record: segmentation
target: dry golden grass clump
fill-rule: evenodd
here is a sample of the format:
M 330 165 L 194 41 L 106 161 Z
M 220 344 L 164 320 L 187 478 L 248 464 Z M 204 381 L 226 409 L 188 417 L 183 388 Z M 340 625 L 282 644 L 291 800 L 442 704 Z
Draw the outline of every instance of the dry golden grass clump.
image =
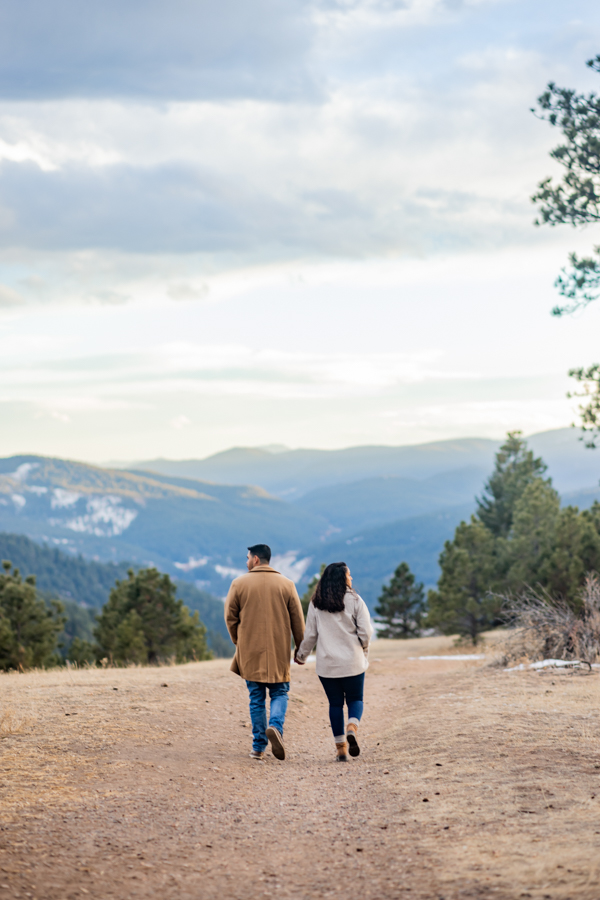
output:
M 0 710 L 0 739 L 1 739 L 10 735 L 21 733 L 24 729 L 26 722 L 25 718 L 20 717 L 11 709 L 6 709 L 4 710 Z
M 506 641 L 502 660 L 504 664 L 520 660 L 535 661 L 545 659 L 578 660 L 594 663 L 600 655 L 600 582 L 595 574 L 587 575 L 581 596 L 582 606 L 580 611 L 576 612 L 562 599 L 555 599 L 542 592 L 531 591 L 507 602 L 505 612 L 507 621 L 514 629 Z

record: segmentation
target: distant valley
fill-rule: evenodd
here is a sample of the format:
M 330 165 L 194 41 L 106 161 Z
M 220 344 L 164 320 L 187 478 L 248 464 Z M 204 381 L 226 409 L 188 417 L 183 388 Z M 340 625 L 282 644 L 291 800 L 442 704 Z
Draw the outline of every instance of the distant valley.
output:
M 360 447 L 337 451 L 232 449 L 204 460 L 175 461 L 155 460 L 110 469 L 57 459 L 23 456 L 0 460 L 0 531 L 24 535 L 69 553 L 104 562 L 128 560 L 137 565 L 154 564 L 180 580 L 222 598 L 232 577 L 243 571 L 247 544 L 260 540 L 273 545 L 275 566 L 297 582 L 300 591 L 321 563 L 342 558 L 352 567 L 359 589 L 372 608 L 382 585 L 400 561 L 405 560 L 428 587 L 437 581 L 437 560 L 443 545 L 461 519 L 469 516 L 490 472 L 499 443 L 476 438 L 405 447 Z M 588 507 L 599 496 L 600 454 L 585 449 L 572 428 L 531 436 L 528 444 L 543 457 L 564 501 Z

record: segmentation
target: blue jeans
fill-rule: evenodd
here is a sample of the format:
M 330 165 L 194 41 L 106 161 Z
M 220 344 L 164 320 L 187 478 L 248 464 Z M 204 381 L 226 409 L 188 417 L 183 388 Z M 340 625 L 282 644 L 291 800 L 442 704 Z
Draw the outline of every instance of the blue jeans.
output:
M 363 713 L 363 700 L 365 673 L 354 676 L 332 678 L 319 676 L 329 702 L 329 716 L 334 738 L 338 741 L 345 740 L 344 713 L 344 700 L 348 707 L 348 718 L 360 721 Z
M 249 706 L 252 725 L 253 751 L 264 751 L 269 743 L 266 734 L 267 723 L 266 706 L 266 694 L 268 688 L 270 699 L 270 705 L 269 726 L 275 727 L 283 735 L 284 721 L 288 703 L 289 682 L 277 683 L 267 683 L 251 681 L 246 681 L 249 692 L 250 701 Z

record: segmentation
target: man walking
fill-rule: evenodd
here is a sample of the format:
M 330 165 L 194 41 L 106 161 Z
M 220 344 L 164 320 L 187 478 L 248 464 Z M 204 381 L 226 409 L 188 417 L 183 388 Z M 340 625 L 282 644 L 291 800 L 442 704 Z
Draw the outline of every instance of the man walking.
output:
M 292 634 L 297 648 L 304 636 L 304 618 L 302 608 L 294 583 L 269 566 L 272 550 L 265 544 L 257 544 L 248 548 L 247 562 L 248 574 L 240 576 L 232 582 L 225 604 L 225 619 L 230 636 L 237 649 L 230 669 L 245 679 L 249 692 L 253 738 L 252 759 L 264 760 L 264 752 L 269 741 L 274 755 L 279 760 L 285 759 L 283 728 L 287 708 L 290 676 L 291 639 Z M 267 689 L 270 697 L 269 727 L 267 727 L 266 704 Z

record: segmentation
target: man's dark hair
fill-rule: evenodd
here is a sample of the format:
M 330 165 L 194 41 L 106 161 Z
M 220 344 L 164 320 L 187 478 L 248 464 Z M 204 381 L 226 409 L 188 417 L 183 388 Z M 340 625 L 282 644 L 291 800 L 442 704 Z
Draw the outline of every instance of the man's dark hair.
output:
M 326 567 L 317 585 L 311 600 L 317 609 L 333 613 L 342 611 L 345 606 L 344 600 L 346 593 L 349 589 L 346 581 L 347 565 L 343 562 L 331 563 Z
M 252 556 L 257 556 L 261 561 L 263 560 L 269 563 L 271 558 L 271 550 L 269 546 L 261 543 L 251 546 L 247 548 Z

